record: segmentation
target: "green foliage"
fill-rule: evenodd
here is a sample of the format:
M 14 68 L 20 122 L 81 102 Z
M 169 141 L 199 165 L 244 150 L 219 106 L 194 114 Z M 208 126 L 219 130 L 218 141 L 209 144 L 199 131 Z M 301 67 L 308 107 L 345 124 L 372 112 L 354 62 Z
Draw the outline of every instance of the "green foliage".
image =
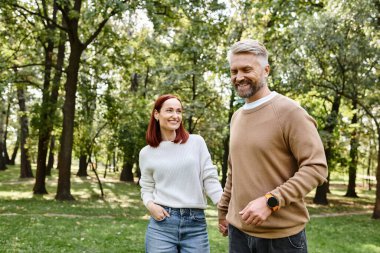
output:
M 304 14 L 288 26 L 283 28 L 283 39 L 275 46 L 275 50 L 282 53 L 275 55 L 276 69 L 274 75 L 275 85 L 278 90 L 283 91 L 300 101 L 302 105 L 316 118 L 319 124 L 319 129 L 326 129 L 320 132 L 326 147 L 332 148 L 331 158 L 329 162 L 330 169 L 344 169 L 349 161 L 349 149 L 351 132 L 348 125 L 353 114 L 348 112 L 352 112 L 350 108 L 352 101 L 356 100 L 361 104 L 367 104 L 368 100 L 367 95 L 378 83 L 374 67 L 378 61 L 378 51 L 370 35 L 376 26 L 368 15 L 374 10 L 370 1 L 364 0 L 360 1 L 347 1 L 341 4 L 334 1 L 326 1 L 324 8 L 312 15 Z M 333 111 L 333 100 L 340 97 L 339 111 Z M 330 127 L 337 124 L 331 133 Z M 359 115 L 364 115 L 362 111 L 358 111 Z M 375 93 L 370 93 L 377 97 Z
M 350 136 L 353 129 L 359 130 L 359 170 L 364 171 L 368 166 L 371 174 L 376 166 L 378 140 L 375 121 L 379 118 L 379 57 L 378 6 L 371 0 L 350 1 L 306 1 L 302 0 L 282 1 L 216 1 L 167 0 L 125 1 L 115 0 L 82 1 L 81 12 L 73 10 L 75 1 L 57 0 L 60 10 L 53 17 L 53 1 L 9 1 L 0 2 L 0 93 L 14 103 L 7 89 L 17 84 L 25 86 L 29 93 L 28 104 L 31 126 L 29 146 L 36 153 L 37 136 L 46 126 L 39 121 L 39 116 L 47 107 L 41 105 L 41 94 L 51 91 L 42 87 L 47 73 L 43 65 L 48 42 L 54 42 L 52 76 L 56 75 L 57 44 L 61 37 L 64 5 L 69 9 L 68 16 L 79 20 L 78 32 L 81 43 L 87 41 L 104 19 L 108 18 L 111 13 L 119 13 L 107 21 L 101 32 L 82 54 L 76 105 L 74 149 L 76 156 L 88 152 L 90 145 L 98 161 L 105 163 L 112 153 L 135 164 L 137 169 L 138 150 L 145 145 L 145 135 L 152 103 L 158 95 L 171 92 L 180 96 L 185 107 L 184 122 L 187 129 L 193 133 L 201 134 L 206 140 L 214 161 L 220 168 L 224 151 L 223 142 L 228 135 L 228 120 L 230 109 L 236 110 L 245 101 L 234 96 L 229 78 L 229 69 L 225 54 L 231 44 L 242 38 L 253 38 L 263 41 L 269 50 L 271 67 L 270 88 L 294 98 L 316 119 L 321 130 L 333 122 L 338 123 L 333 132 L 319 131 L 326 146 L 331 142 L 332 152 L 331 168 L 344 172 L 349 162 Z M 361 118 L 356 126 L 350 124 L 354 111 L 351 107 L 353 97 L 358 99 L 359 108 L 355 110 Z M 61 132 L 62 111 L 57 110 L 58 117 L 47 115 L 54 120 L 54 132 L 57 137 Z M 10 124 L 13 134 L 17 131 L 17 106 L 12 105 Z M 338 95 L 342 97 L 340 111 L 335 115 L 330 115 L 333 101 Z M 66 40 L 66 53 L 62 83 L 66 80 L 70 44 Z M 65 90 L 61 87 L 58 108 L 62 106 Z

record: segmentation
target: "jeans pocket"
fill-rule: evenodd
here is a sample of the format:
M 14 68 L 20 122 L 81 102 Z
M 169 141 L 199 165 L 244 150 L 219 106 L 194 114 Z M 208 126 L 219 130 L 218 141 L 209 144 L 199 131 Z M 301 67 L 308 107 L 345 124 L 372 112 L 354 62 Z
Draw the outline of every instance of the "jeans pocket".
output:
M 203 210 L 201 211 L 197 211 L 193 212 L 191 216 L 192 218 L 192 220 L 200 222 L 205 222 L 205 215 Z
M 151 215 L 152 220 L 159 223 L 166 221 L 168 217 L 166 216 L 162 219 L 161 220 L 157 220 L 152 216 Z
M 288 237 L 288 240 L 291 246 L 297 249 L 301 249 L 305 247 L 306 243 L 306 238 L 305 231 L 303 230 L 297 234 L 293 235 Z

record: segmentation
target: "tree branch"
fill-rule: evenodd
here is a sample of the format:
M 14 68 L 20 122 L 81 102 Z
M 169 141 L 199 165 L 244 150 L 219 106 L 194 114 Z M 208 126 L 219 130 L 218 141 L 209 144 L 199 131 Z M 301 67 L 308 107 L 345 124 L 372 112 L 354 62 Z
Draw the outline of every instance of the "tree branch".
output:
M 39 14 L 41 13 L 34 12 L 29 10 L 24 7 L 17 4 L 12 4 L 10 5 L 16 9 L 19 9 L 19 11 L 21 10 L 31 15 L 39 17 L 46 21 L 48 21 L 56 27 L 62 30 L 67 32 L 67 29 L 64 27 L 58 24 L 53 20 L 46 16 Z
M 107 18 L 106 18 L 101 22 L 99 24 L 97 28 L 93 34 L 88 38 L 84 44 L 85 49 L 99 34 L 102 30 L 105 25 L 111 17 L 117 14 L 118 14 L 117 8 L 116 8 L 112 10 Z M 125 3 L 129 1 L 127 0 L 125 0 L 120 3 L 126 4 Z

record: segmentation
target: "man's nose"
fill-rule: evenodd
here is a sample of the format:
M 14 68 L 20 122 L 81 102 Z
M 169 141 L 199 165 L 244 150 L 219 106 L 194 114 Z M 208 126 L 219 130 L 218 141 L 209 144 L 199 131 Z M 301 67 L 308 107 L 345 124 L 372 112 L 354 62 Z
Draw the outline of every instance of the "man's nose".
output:
M 245 79 L 244 74 L 240 72 L 239 71 L 236 75 L 236 80 L 237 82 L 241 81 Z

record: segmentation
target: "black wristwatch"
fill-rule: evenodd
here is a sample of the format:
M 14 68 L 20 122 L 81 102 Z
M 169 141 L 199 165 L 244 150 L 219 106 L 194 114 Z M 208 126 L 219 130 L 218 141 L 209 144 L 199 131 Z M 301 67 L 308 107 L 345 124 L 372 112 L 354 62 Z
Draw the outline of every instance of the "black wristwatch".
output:
M 273 211 L 277 211 L 279 208 L 279 202 L 277 198 L 269 192 L 270 193 L 266 193 L 265 196 L 267 200 L 267 206 Z

